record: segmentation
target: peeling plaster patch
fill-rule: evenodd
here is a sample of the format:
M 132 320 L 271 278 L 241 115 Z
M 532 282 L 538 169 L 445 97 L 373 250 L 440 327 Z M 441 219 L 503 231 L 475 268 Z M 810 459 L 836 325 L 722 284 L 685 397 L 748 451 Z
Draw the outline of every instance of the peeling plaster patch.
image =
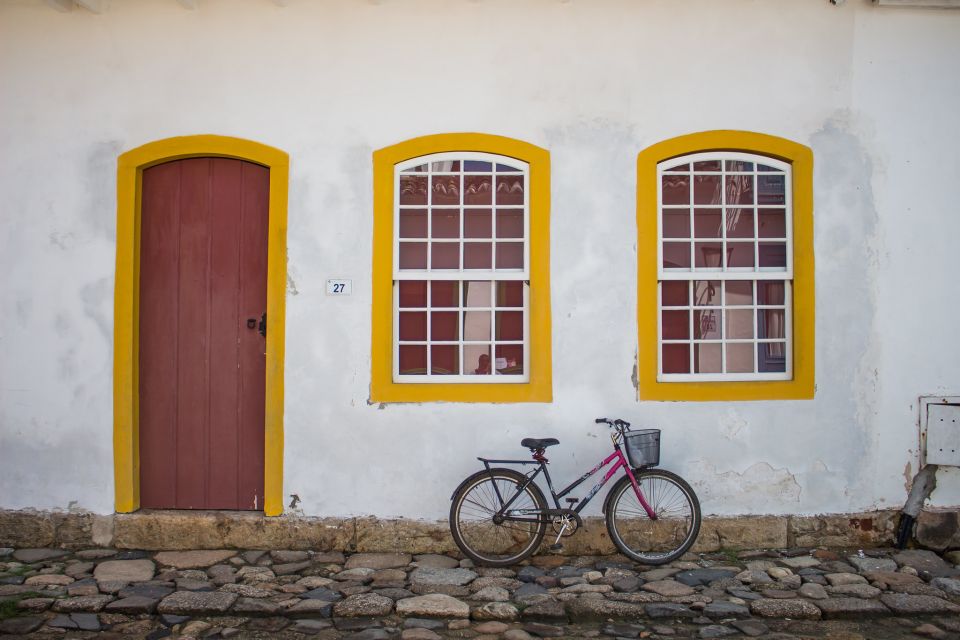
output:
M 292 296 L 296 296 L 300 294 L 296 286 L 296 284 L 291 275 L 288 272 L 287 277 L 287 292 Z
M 731 407 L 726 409 L 726 414 L 719 419 L 719 432 L 721 436 L 731 441 L 741 439 L 741 434 L 745 429 L 749 431 L 749 423 L 733 408 Z M 745 433 L 742 435 L 749 435 Z
M 776 469 L 766 462 L 758 462 L 745 469 L 742 473 L 731 471 L 719 473 L 715 465 L 701 460 L 693 465 L 699 468 L 696 476 L 703 479 L 697 483 L 696 490 L 707 513 L 713 513 L 726 502 L 749 503 L 752 514 L 782 512 L 784 502 L 800 502 L 801 487 L 795 476 L 786 468 Z
M 903 470 L 903 476 L 905 480 L 904 487 L 907 494 L 909 494 L 913 484 L 912 463 L 908 460 Z

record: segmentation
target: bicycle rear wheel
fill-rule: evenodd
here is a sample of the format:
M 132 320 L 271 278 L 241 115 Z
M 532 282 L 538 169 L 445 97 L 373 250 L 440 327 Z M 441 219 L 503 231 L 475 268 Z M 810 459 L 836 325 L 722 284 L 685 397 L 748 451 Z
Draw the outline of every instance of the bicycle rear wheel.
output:
M 524 521 L 506 520 L 498 523 L 494 521 L 494 516 L 519 490 L 527 478 L 523 474 L 509 469 L 498 468 L 478 472 L 464 480 L 454 493 L 449 518 L 451 531 L 454 541 L 464 554 L 477 563 L 490 566 L 508 566 L 516 563 L 535 553 L 545 535 L 546 523 L 536 514 L 524 516 Z M 541 490 L 531 482 L 510 505 L 511 510 L 525 509 L 543 511 L 548 507 Z
M 606 524 L 612 540 L 621 552 L 637 562 L 656 565 L 668 563 L 682 556 L 695 542 L 700 529 L 701 515 L 698 499 L 689 484 L 677 475 L 665 470 L 652 469 L 633 472 L 640 490 L 648 504 L 658 517 L 652 521 L 638 499 L 629 478 L 624 476 L 614 486 L 608 495 L 605 506 Z

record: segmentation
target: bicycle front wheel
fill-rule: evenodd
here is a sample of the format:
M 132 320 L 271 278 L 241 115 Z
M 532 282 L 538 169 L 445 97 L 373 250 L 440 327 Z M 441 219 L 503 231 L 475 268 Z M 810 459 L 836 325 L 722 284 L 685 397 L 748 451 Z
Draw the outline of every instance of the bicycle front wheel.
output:
M 654 565 L 665 564 L 682 556 L 695 542 L 700 529 L 701 515 L 698 499 L 689 484 L 677 475 L 665 470 L 651 469 L 633 472 L 640 490 L 648 504 L 656 515 L 656 519 L 650 519 L 646 511 L 639 501 L 629 478 L 624 476 L 615 484 L 608 495 L 605 507 L 606 523 L 611 539 L 620 551 L 637 562 Z
M 547 507 L 546 500 L 538 487 L 531 482 L 520 492 L 520 488 L 527 479 L 523 474 L 509 469 L 498 468 L 478 472 L 463 481 L 454 493 L 449 518 L 451 531 L 454 541 L 464 554 L 478 564 L 500 567 L 512 565 L 533 554 L 538 548 L 545 534 L 546 524 L 541 514 Z M 516 498 L 509 506 L 518 519 L 494 520 L 494 516 L 500 511 L 504 503 L 510 501 L 516 494 Z M 519 510 L 530 510 L 526 515 L 519 514 Z

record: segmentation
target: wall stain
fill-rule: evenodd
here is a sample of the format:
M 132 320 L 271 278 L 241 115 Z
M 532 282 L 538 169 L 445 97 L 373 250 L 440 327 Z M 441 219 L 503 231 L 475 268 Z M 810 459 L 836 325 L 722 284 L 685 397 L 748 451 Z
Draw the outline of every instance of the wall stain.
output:
M 112 319 L 109 315 L 112 311 L 112 295 L 111 280 L 107 278 L 101 278 L 81 288 L 80 297 L 83 304 L 84 314 L 93 321 L 108 345 L 112 350 Z

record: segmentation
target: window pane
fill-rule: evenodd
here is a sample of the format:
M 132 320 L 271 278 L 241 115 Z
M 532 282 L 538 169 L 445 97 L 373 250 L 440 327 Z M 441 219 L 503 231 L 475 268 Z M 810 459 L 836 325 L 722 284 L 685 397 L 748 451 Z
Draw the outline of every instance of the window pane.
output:
M 762 238 L 786 238 L 786 227 L 785 214 L 784 210 L 761 210 L 759 213 L 759 236 Z
M 427 214 L 426 210 L 414 209 L 412 210 L 401 210 L 399 214 L 400 218 L 399 223 L 399 238 L 425 238 L 427 235 Z
M 722 348 L 720 344 L 694 344 L 693 348 L 694 368 L 694 373 L 722 373 Z
M 496 344 L 496 356 L 495 367 L 496 373 L 503 375 L 523 375 L 523 345 L 515 344 Z
M 497 163 L 496 166 L 496 171 L 499 173 L 522 172 L 521 168 L 509 165 Z
M 464 325 L 463 332 L 464 340 L 469 341 L 489 340 L 491 336 L 490 317 L 490 313 L 486 311 L 468 311 L 464 313 Z
M 399 339 L 402 341 L 425 341 L 427 338 L 426 325 L 426 312 L 401 312 L 399 315 Z
M 693 177 L 694 183 L 694 204 L 720 204 L 722 200 L 720 186 L 721 184 L 719 175 L 698 176 Z
M 496 269 L 522 269 L 524 266 L 524 247 L 523 243 L 517 242 L 498 242 L 496 248 Z
M 758 338 L 767 338 L 780 339 L 785 338 L 785 311 L 782 309 L 761 309 L 757 311 Z
M 459 375 L 459 347 L 456 345 L 435 345 L 431 347 L 431 373 L 435 375 Z
M 427 307 L 427 281 L 399 281 L 399 305 L 402 308 L 417 307 Z
M 725 162 L 727 171 L 735 171 L 739 172 L 746 171 L 753 171 L 753 162 L 748 162 L 736 160 L 729 160 Z
M 464 165 L 463 170 L 469 172 L 491 172 L 491 162 L 471 160 L 467 160 L 463 163 Z
M 464 283 L 464 306 L 469 307 L 491 307 L 491 283 L 488 281 L 468 281 Z
M 721 243 L 715 242 L 713 243 L 696 243 L 695 247 L 696 267 L 701 268 L 720 268 L 722 265 L 722 256 Z
M 492 243 L 482 243 L 468 242 L 464 244 L 464 269 L 490 269 L 492 265 Z
M 431 341 L 454 341 L 459 339 L 458 330 L 458 313 L 455 311 L 445 311 L 441 312 L 431 312 Z
M 665 281 L 661 283 L 661 296 L 662 306 L 666 307 L 675 306 L 686 306 L 688 303 L 688 281 Z
M 671 211 L 664 211 L 662 219 L 663 221 L 663 238 L 690 238 L 690 216 L 688 211 L 675 212 Z
M 497 204 L 518 205 L 524 204 L 524 175 L 498 175 L 496 179 L 496 200 Z
M 426 269 L 427 265 L 427 243 L 418 243 L 402 242 L 399 246 L 399 269 Z
M 759 245 L 759 267 L 777 267 L 786 268 L 786 244 L 782 242 L 761 242 Z
M 403 173 L 413 172 L 417 172 L 426 173 L 428 170 L 428 164 L 422 164 L 417 166 L 408 168 L 407 169 L 403 169 Z
M 491 204 L 492 182 L 492 176 L 488 175 L 465 175 L 463 179 L 464 183 L 463 189 L 464 193 L 464 204 L 483 205 L 487 205 Z
M 490 361 L 490 345 L 464 345 L 463 350 L 464 352 L 463 373 L 467 375 L 488 375 L 492 373 L 492 369 Z
M 424 176 L 401 175 L 400 180 L 400 192 L 399 205 L 427 205 L 427 178 Z
M 690 243 L 663 242 L 663 268 L 690 268 Z
M 740 305 L 750 305 L 753 301 L 753 281 L 727 281 L 725 284 L 725 304 L 729 306 Z
M 720 305 L 721 299 L 721 294 L 720 281 L 714 280 L 709 281 L 694 281 L 693 285 L 694 297 L 694 306 L 713 306 Z
M 753 175 L 728 175 L 726 178 L 726 202 L 728 205 L 741 204 L 754 204 L 753 189 Z
M 727 326 L 726 331 L 726 337 L 729 339 L 748 339 L 753 338 L 753 312 L 749 309 L 735 309 L 726 311 Z M 751 351 L 750 362 L 752 362 L 752 353 Z
M 432 178 L 432 205 L 460 205 L 460 176 L 454 176 L 434 175 Z
M 661 311 L 661 330 L 663 340 L 682 339 L 689 339 L 689 311 L 683 311 Z
M 448 243 L 431 243 L 431 269 L 459 269 L 459 243 Z
M 496 236 L 499 238 L 524 238 L 524 213 L 522 209 L 510 210 L 512 209 L 501 209 L 497 211 L 496 228 Z
M 505 281 L 497 283 L 497 295 L 496 306 L 503 307 L 523 307 L 523 282 L 517 281 Z
M 464 212 L 464 236 L 467 238 L 490 238 L 492 235 L 492 214 L 490 209 L 466 209 Z
M 432 171 L 441 173 L 454 172 L 458 172 L 460 169 L 460 161 L 439 161 L 431 163 Z
M 726 345 L 726 364 L 728 373 L 750 373 L 754 372 L 754 356 L 753 343 L 736 343 Z
M 690 373 L 689 355 L 690 357 L 689 344 L 664 344 L 661 349 L 662 359 L 662 371 L 664 374 L 677 373 Z
M 500 312 L 496 312 L 496 340 L 523 340 L 523 313 L 520 311 L 504 311 Z
M 667 205 L 689 204 L 689 175 L 664 175 L 661 182 L 662 188 L 662 204 Z
M 706 161 L 695 162 L 693 167 L 694 171 L 700 172 L 703 171 L 719 172 L 721 169 L 721 160 L 710 160 Z
M 758 281 L 757 285 L 758 289 L 758 303 L 762 305 L 783 305 L 785 301 L 784 290 L 784 281 Z
M 761 175 L 757 177 L 757 184 L 758 204 L 785 204 L 785 175 Z
M 721 238 L 721 211 L 718 209 L 696 209 L 694 213 L 694 233 L 697 238 Z
M 753 238 L 755 234 L 753 209 L 739 208 L 735 208 L 727 211 L 727 228 L 726 232 L 728 238 Z
M 760 372 L 771 372 L 782 373 L 786 371 L 786 361 L 785 354 L 786 346 L 785 342 L 778 342 L 774 343 L 759 343 L 757 346 L 757 370 Z
M 728 267 L 738 268 L 741 267 L 754 267 L 754 242 L 729 242 L 727 245 L 727 253 Z
M 459 283 L 456 281 L 433 281 L 431 284 L 431 296 L 430 298 L 432 307 L 458 307 L 458 295 Z
M 398 366 L 400 375 L 422 375 L 426 373 L 427 348 L 426 345 L 399 345 L 399 361 Z
M 757 172 L 777 172 L 782 170 L 762 164 L 757 164 Z
M 663 170 L 668 173 L 679 172 L 687 172 L 691 169 L 689 164 L 683 164 L 667 169 Z
M 459 238 L 460 234 L 459 210 L 445 210 L 441 209 L 432 211 L 432 237 L 437 238 Z
M 721 338 L 721 318 L 719 310 L 694 310 L 694 338 L 712 340 Z

